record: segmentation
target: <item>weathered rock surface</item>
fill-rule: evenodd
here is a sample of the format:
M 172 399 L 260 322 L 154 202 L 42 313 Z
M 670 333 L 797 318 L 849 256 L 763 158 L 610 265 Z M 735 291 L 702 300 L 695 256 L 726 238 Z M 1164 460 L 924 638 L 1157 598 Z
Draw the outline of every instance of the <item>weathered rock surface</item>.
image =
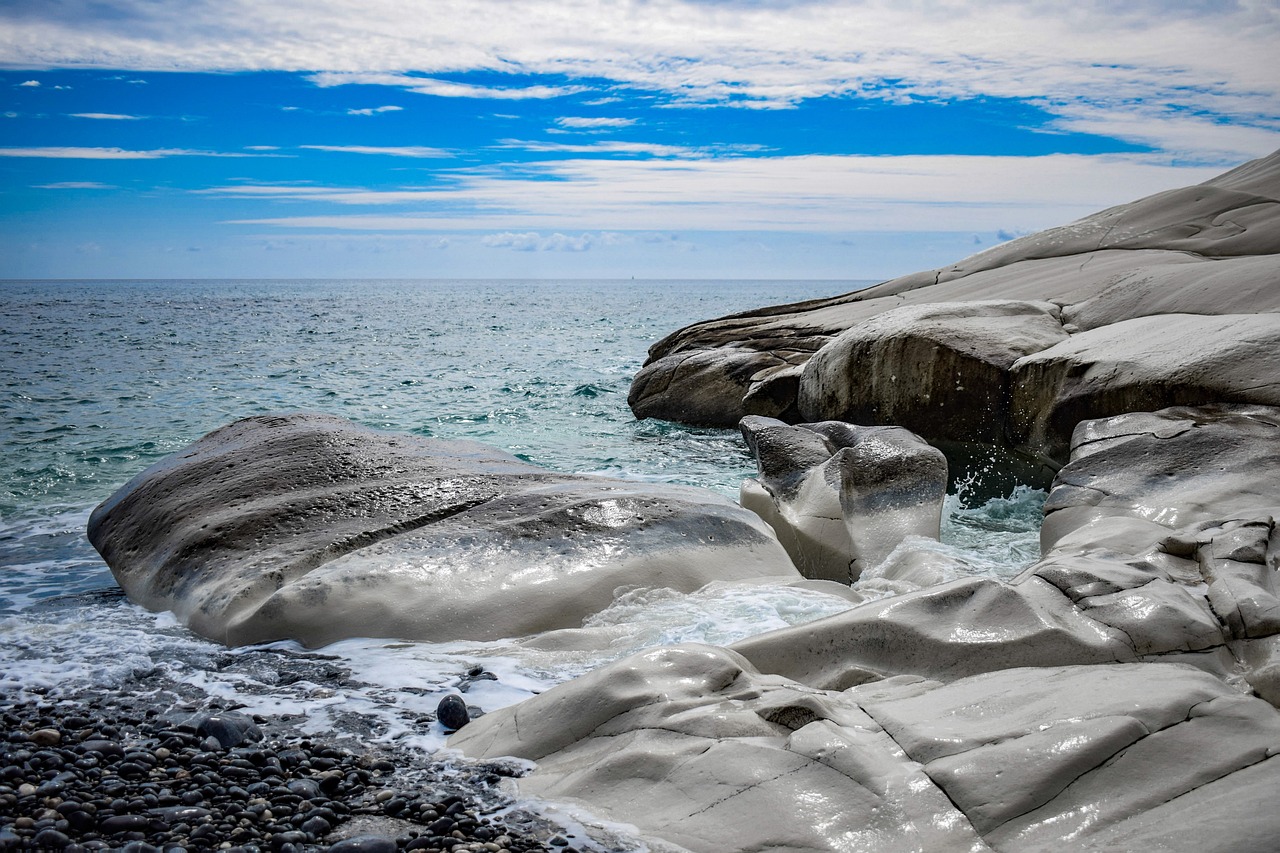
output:
M 836 421 L 792 426 L 775 419 L 749 415 L 739 424 L 743 435 L 757 462 L 760 476 L 743 481 L 740 504 L 758 514 L 772 526 L 798 569 L 807 577 L 851 584 L 866 566 L 880 562 L 908 535 L 937 538 L 947 483 L 947 464 L 943 454 L 910 432 L 898 427 L 861 427 Z
M 476 757 L 514 755 L 538 761 L 537 771 L 520 782 L 521 791 L 556 800 L 584 800 L 592 810 L 690 850 L 1047 851 L 1098 849 L 1263 849 L 1280 825 L 1270 794 L 1280 779 L 1280 713 L 1261 700 L 1239 694 L 1218 679 L 1189 667 L 1167 664 L 1014 668 L 944 683 L 906 676 L 840 692 L 821 690 L 760 672 L 731 651 L 701 646 L 681 646 L 640 654 L 473 723 L 449 742 Z M 1249 805 L 1227 807 L 1240 823 L 1200 819 L 1237 797 Z M 1185 801 L 1187 812 L 1169 806 Z
M 520 791 L 554 799 L 580 800 L 597 812 L 695 852 L 746 849 L 898 851 L 1266 850 L 1280 827 L 1270 794 L 1280 782 L 1280 539 L 1274 520 L 1280 496 L 1280 408 L 1225 405 L 1133 414 L 1082 423 L 1049 499 L 1045 557 L 1008 582 L 974 576 L 876 600 L 826 619 L 742 640 L 728 650 L 686 646 L 637 655 L 475 723 L 450 743 L 477 757 L 516 754 L 539 763 Z M 821 436 L 761 419 L 748 422 L 764 459 L 820 461 L 829 450 Z
M 802 372 L 798 402 L 800 414 L 821 413 L 824 418 L 870 424 L 895 424 L 938 440 L 995 443 L 1002 441 L 1003 413 L 1009 406 L 1011 367 L 1021 358 L 1067 340 L 1056 305 L 1046 302 L 1000 300 L 912 305 L 889 310 L 859 324 L 834 339 L 811 358 Z
M 835 419 L 906 426 L 931 441 L 1000 441 L 1054 467 L 1065 463 L 1071 431 L 1078 420 L 1179 405 L 1225 402 L 1280 403 L 1275 357 L 1280 293 L 1280 158 L 1280 151 L 1197 186 L 1171 190 L 979 253 L 951 267 L 904 276 L 862 291 L 707 321 L 677 331 L 653 346 L 628 399 L 637 415 L 728 427 L 749 413 L 793 421 Z M 1022 304 L 1021 312 L 996 315 L 979 304 L 1003 300 Z M 1031 305 L 1051 302 L 1039 319 Z M 1045 318 L 1061 320 L 1056 330 Z
M 1074 432 L 1071 462 L 1060 471 L 1045 508 L 1046 516 L 1041 532 L 1042 551 L 1075 550 L 1090 544 L 1137 555 L 1168 539 L 1170 549 L 1178 550 L 1170 538 L 1176 529 L 1215 525 L 1226 519 L 1280 516 L 1280 409 L 1264 406 L 1223 405 L 1197 408 L 1176 407 L 1154 412 L 1140 412 L 1081 423 Z M 1190 557 L 1197 534 L 1191 532 L 1180 556 Z M 1127 537 L 1111 541 L 1121 528 L 1115 522 L 1133 520 L 1123 528 Z M 1110 519 L 1112 533 L 1103 533 L 1099 527 Z
M 610 605 L 616 587 L 639 584 L 691 592 L 713 581 L 774 577 L 801 579 L 769 528 L 756 515 L 704 490 L 551 473 L 482 444 L 379 433 L 332 416 L 304 415 L 251 417 L 222 428 L 138 475 L 93 512 L 88 535 L 129 597 L 148 608 L 170 610 L 196 632 L 231 645 L 292 637 L 313 646 L 356 635 L 441 640 L 513 637 L 581 625 L 583 618 Z

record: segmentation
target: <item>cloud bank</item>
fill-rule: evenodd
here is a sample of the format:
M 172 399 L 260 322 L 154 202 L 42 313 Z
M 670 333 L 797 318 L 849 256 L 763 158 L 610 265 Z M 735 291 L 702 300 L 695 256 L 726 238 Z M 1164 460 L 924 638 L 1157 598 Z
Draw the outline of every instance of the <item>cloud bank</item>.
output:
M 428 14 L 407 15 L 399 0 L 279 0 L 191 0 L 187 2 L 60 0 L 0 6 L 0 60 L 10 68 L 91 67 L 186 71 L 307 70 L 316 86 L 379 85 L 440 97 L 547 99 L 595 89 L 606 99 L 615 85 L 662 93 L 675 105 L 786 108 L 813 97 L 849 97 L 891 100 L 997 97 L 1036 101 L 1068 130 L 1105 126 L 1110 133 L 1184 157 L 1235 159 L 1261 154 L 1259 136 L 1280 129 L 1279 6 L 1271 0 L 1184 2 L 1084 0 L 1068 4 L 1038 0 L 918 0 L 829 0 L 776 3 L 673 0 L 618 4 L 601 0 L 534 0 L 516 5 L 499 0 L 437 0 Z M 479 72 L 510 77 L 510 84 L 447 80 L 447 76 Z M 332 38 L 334 32 L 350 32 L 352 20 L 360 23 L 359 37 Z M 1219 133 L 1225 122 L 1258 132 Z

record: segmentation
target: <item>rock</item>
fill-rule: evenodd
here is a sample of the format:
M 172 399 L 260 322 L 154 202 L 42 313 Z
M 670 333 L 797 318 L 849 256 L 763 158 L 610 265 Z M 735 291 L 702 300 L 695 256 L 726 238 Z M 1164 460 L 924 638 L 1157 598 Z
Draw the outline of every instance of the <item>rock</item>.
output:
M 616 587 L 637 584 L 692 592 L 712 581 L 799 576 L 769 528 L 753 514 L 705 490 L 552 473 L 480 444 L 382 434 L 330 416 L 300 414 L 249 418 L 220 429 L 139 474 L 92 513 L 88 534 L 131 599 L 150 608 L 170 610 L 196 632 L 231 645 L 289 638 L 314 646 L 357 635 L 427 640 L 498 639 L 581 625 L 583 618 L 611 604 Z
M 763 672 L 780 675 L 813 687 L 836 690 L 897 675 L 910 675 L 949 680 L 1002 668 L 1133 661 L 1139 657 L 1123 632 L 1083 615 L 1054 585 L 1034 576 L 1016 584 L 974 576 L 875 601 L 820 620 L 742 640 L 731 647 Z
M 453 731 L 460 729 L 470 721 L 470 716 L 467 706 L 460 696 L 449 694 L 439 701 L 436 713 L 437 719 L 446 730 Z
M 740 428 L 758 464 L 759 476 L 743 482 L 740 503 L 760 515 L 774 529 L 796 566 L 807 577 L 851 584 L 864 568 L 879 563 L 908 535 L 937 538 L 947 481 L 947 465 L 944 455 L 907 430 L 895 427 L 860 427 L 835 421 L 791 426 L 771 418 L 752 416 L 743 419 Z
M 41 746 L 54 746 L 60 744 L 62 739 L 61 733 L 57 729 L 44 728 L 33 731 L 29 734 L 28 738 L 31 743 Z
M 911 850 L 1259 849 L 1280 826 L 1280 816 L 1265 803 L 1280 776 L 1280 758 L 1268 758 L 1280 733 L 1280 713 L 1262 701 L 1238 693 L 1213 676 L 1182 665 L 1154 663 L 1004 669 L 944 683 L 904 675 L 836 693 L 761 674 L 732 651 L 688 645 L 639 654 L 490 715 L 451 737 L 449 744 L 474 757 L 513 755 L 538 762 L 534 774 L 521 780 L 521 792 L 553 800 L 579 800 L 603 818 L 634 824 L 647 836 L 692 851 L 754 849 L 906 851 Z M 1240 817 L 1237 824 L 1211 818 L 1215 803 Z M 1235 796 L 1257 809 L 1253 816 L 1230 803 Z M 1189 811 L 1167 807 L 1185 799 Z
M 1263 406 L 1219 405 L 1193 408 L 1176 407 L 1153 412 L 1139 412 L 1080 423 L 1073 436 L 1070 462 L 1060 471 L 1045 507 L 1046 518 L 1041 533 L 1042 550 L 1049 553 L 1078 531 L 1077 541 L 1097 542 L 1093 527 L 1112 519 L 1111 530 L 1121 530 L 1114 522 L 1132 519 L 1134 524 L 1122 525 L 1132 539 L 1123 546 L 1126 553 L 1137 554 L 1171 537 L 1175 530 L 1235 518 L 1257 518 L 1280 515 L 1280 408 Z M 1196 548 L 1194 532 L 1182 548 L 1182 556 L 1193 558 Z
M 1075 421 L 1182 404 L 1222 402 L 1280 402 L 1275 376 L 1275 317 L 1280 310 L 1280 151 L 1197 186 L 1171 190 L 978 253 L 950 267 L 907 275 L 851 294 L 758 310 L 687 326 L 653 345 L 628 399 L 637 416 L 728 426 L 745 414 L 763 414 L 789 421 L 847 419 L 861 423 L 902 425 L 943 447 L 955 463 L 967 453 L 967 443 L 992 441 L 1024 454 L 1030 469 L 1063 465 Z
M 1178 314 L 1143 317 L 1081 332 L 1058 344 L 1017 360 L 1012 369 L 1012 394 L 1008 404 L 1008 437 L 1014 445 L 1046 458 L 1066 460 L 1073 430 L 1080 421 L 1175 406 L 1211 403 L 1254 403 L 1280 406 L 1280 314 L 1203 316 Z
M 896 424 L 939 441 L 994 443 L 1003 441 L 1003 418 L 1010 392 L 1010 368 L 1022 357 L 1066 341 L 1057 306 L 1047 302 L 1001 300 L 923 304 L 894 308 L 854 326 L 823 347 L 806 363 L 799 386 L 798 408 L 803 417 L 871 424 Z
M 521 780 L 521 793 L 553 800 L 578 799 L 603 818 L 634 824 L 646 835 L 691 851 L 763 849 L 967 850 L 979 843 L 973 831 L 915 764 L 893 757 L 898 750 L 875 722 L 842 694 L 818 692 L 756 673 L 743 659 L 727 650 L 687 645 L 661 649 L 628 658 L 514 706 L 494 712 L 451 737 L 450 744 L 473 757 L 513 755 L 539 762 L 534 774 Z
M 247 716 L 233 712 L 219 712 L 208 714 L 200 714 L 190 720 L 187 724 L 194 726 L 198 735 L 214 739 L 222 749 L 231 749 L 249 742 L 261 741 L 264 735 L 255 723 Z

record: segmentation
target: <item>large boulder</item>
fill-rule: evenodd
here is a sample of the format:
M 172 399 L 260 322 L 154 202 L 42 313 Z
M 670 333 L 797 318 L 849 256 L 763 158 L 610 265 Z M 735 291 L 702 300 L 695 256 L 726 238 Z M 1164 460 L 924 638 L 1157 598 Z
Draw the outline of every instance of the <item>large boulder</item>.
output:
M 1057 305 L 1045 302 L 997 300 L 959 303 L 931 303 L 894 308 L 857 325 L 833 339 L 806 363 L 801 377 L 798 404 L 801 415 L 871 424 L 895 424 L 940 441 L 998 443 L 1003 441 L 1001 413 L 1007 409 L 1010 392 L 1010 369 L 1018 359 L 1067 340 Z
M 1280 830 L 1280 813 L 1271 807 L 1272 792 L 1280 781 L 1280 757 L 1273 756 L 1280 731 L 1280 712 L 1191 667 L 1163 663 L 1006 669 L 945 683 L 907 676 L 843 691 L 820 690 L 758 671 L 739 655 L 712 647 L 682 646 L 642 653 L 476 721 L 450 739 L 450 744 L 479 759 L 513 755 L 537 761 L 536 771 L 520 781 L 521 793 L 585 803 L 598 816 L 635 825 L 646 836 L 692 851 L 755 850 L 840 851 L 1034 851 L 1204 849 L 1263 850 Z
M 714 494 L 696 489 L 549 472 L 479 443 L 383 434 L 331 416 L 301 414 L 250 418 L 225 426 L 139 474 L 94 511 L 88 535 L 131 600 L 153 609 L 170 610 L 194 631 L 231 645 L 289 638 L 314 646 L 357 635 L 429 640 L 487 640 L 579 626 L 584 618 L 609 606 L 618 587 L 639 585 L 691 592 L 715 580 L 801 579 L 771 531 L 757 516 Z
M 628 398 L 636 415 L 731 427 L 743 414 L 763 414 L 791 421 L 837 419 L 906 426 L 934 443 L 996 442 L 1015 449 L 1036 464 L 1056 468 L 1066 461 L 1071 431 L 1078 420 L 1175 405 L 1221 402 L 1277 402 L 1274 317 L 1254 318 L 1246 315 L 1280 313 L 1280 151 L 1197 186 L 1171 190 L 981 252 L 950 267 L 904 276 L 861 291 L 707 321 L 678 330 L 653 346 Z M 990 304 L 1001 300 L 1022 305 L 996 311 Z M 944 448 L 953 456 L 971 452 L 958 445 Z M 1253 382 L 1242 362 L 1262 371 Z
M 743 419 L 739 427 L 758 465 L 759 475 L 742 483 L 740 503 L 769 522 L 802 575 L 851 585 L 866 567 L 882 562 L 906 536 L 938 537 L 947 482 L 947 463 L 943 454 L 910 432 L 898 427 L 862 427 L 835 421 L 791 426 L 772 418 L 750 416 Z
M 1066 461 L 1077 422 L 1180 405 L 1198 405 L 1221 402 L 1280 404 L 1280 313 L 1205 316 L 1188 314 L 1151 315 L 1082 331 L 1057 344 L 1019 359 L 1012 367 L 1012 395 L 1004 415 L 1011 443 L 1043 457 Z M 1273 285 L 1280 289 L 1280 276 Z

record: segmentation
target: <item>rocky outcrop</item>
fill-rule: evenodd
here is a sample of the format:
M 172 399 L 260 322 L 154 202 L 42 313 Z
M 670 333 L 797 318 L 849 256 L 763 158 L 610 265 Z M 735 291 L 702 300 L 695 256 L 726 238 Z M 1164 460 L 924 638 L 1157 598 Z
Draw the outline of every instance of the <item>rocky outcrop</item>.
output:
M 843 691 L 822 690 L 760 672 L 732 651 L 685 645 L 637 655 L 472 723 L 449 743 L 476 757 L 517 756 L 538 761 L 537 771 L 520 782 L 521 793 L 586 802 L 598 815 L 633 824 L 659 842 L 694 851 L 755 850 L 838 851 L 1010 851 L 1213 849 L 1265 850 L 1280 827 L 1270 796 L 1280 781 L 1280 756 L 1274 755 L 1280 722 L 1276 709 L 1188 666 L 1152 664 L 1003 669 L 945 683 L 906 676 Z
M 1280 407 L 1221 405 L 1132 414 L 1082 423 L 1048 500 L 1044 557 L 1010 582 L 972 576 L 872 601 L 828 618 L 739 641 L 727 650 L 686 646 L 635 656 L 472 724 L 450 742 L 474 756 L 518 755 L 539 762 L 521 792 L 585 802 L 592 810 L 686 849 L 1021 851 L 1268 849 L 1280 824 L 1268 793 L 1280 782 L 1280 582 L 1280 532 Z M 769 459 L 779 445 L 782 458 L 821 462 L 825 442 L 758 420 L 751 431 Z
M 618 586 L 643 585 L 693 592 L 711 581 L 771 578 L 801 580 L 770 529 L 752 513 L 704 490 L 551 473 L 481 444 L 383 434 L 331 416 L 303 415 L 253 417 L 223 427 L 141 473 L 93 511 L 88 534 L 130 599 L 152 609 L 169 610 L 196 632 L 231 645 L 289 638 L 314 646 L 357 635 L 431 640 L 494 639 L 573 627 L 610 604 Z
M 1279 333 L 1274 314 L 1280 311 L 1280 151 L 1197 186 L 1172 190 L 982 252 L 948 268 L 913 274 L 844 296 L 775 307 L 691 325 L 654 344 L 628 398 L 636 415 L 730 427 L 745 415 L 760 414 L 793 421 L 837 419 L 906 426 L 934 443 L 998 442 L 1056 469 L 1065 461 L 1076 421 L 1168 406 L 1228 402 L 1274 404 L 1280 401 L 1274 354 Z
M 806 577 L 852 584 L 865 566 L 878 564 L 907 536 L 938 537 L 947 480 L 947 463 L 943 454 L 907 430 L 897 427 L 860 427 L 836 421 L 790 426 L 776 419 L 752 416 L 742 420 L 740 429 L 757 462 L 760 476 L 743 481 L 740 503 L 760 516 L 772 526 L 796 566 Z
M 824 417 L 857 423 L 898 425 L 940 441 L 998 443 L 1002 440 L 1003 412 L 1009 408 L 1011 369 L 1020 358 L 1067 341 L 1056 305 L 1046 302 L 1000 300 L 912 305 L 890 309 L 849 329 L 816 353 L 803 368 L 797 404 L 801 413 L 823 413 Z

